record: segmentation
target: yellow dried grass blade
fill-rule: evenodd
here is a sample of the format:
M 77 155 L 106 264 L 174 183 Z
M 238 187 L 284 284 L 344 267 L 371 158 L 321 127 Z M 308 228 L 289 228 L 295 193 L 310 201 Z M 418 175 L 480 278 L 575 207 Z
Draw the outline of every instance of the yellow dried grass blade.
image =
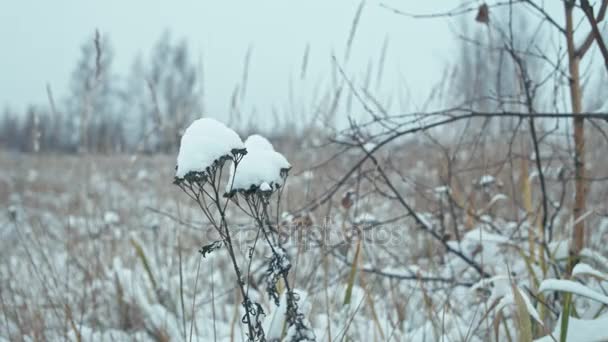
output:
M 344 299 L 344 305 L 350 304 L 352 295 L 352 291 L 354 284 L 359 262 L 359 258 L 361 246 L 361 239 L 359 239 L 357 243 L 355 254 L 354 258 L 349 275 L 346 292 Z
M 518 341 L 527 342 L 532 342 L 533 338 L 532 331 L 532 326 L 528 311 L 524 300 L 516 286 L 512 284 L 512 289 L 514 297 L 516 307 L 517 311 L 517 319 L 516 324 L 518 332 Z

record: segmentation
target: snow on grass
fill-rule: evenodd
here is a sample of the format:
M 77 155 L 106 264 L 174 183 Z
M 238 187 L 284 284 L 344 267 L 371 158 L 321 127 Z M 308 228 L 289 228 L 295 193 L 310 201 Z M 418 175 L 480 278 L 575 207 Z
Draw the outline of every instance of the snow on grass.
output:
M 478 180 L 477 184 L 478 184 L 482 186 L 487 186 L 492 184 L 495 183 L 496 180 L 494 176 L 490 175 L 484 175 Z
M 579 277 L 582 276 L 587 275 L 595 277 L 599 279 L 608 280 L 608 275 L 596 270 L 589 265 L 584 263 L 578 263 L 574 268 L 571 275 Z
M 560 260 L 564 260 L 568 258 L 569 255 L 568 242 L 567 240 L 556 240 L 558 241 L 553 241 L 549 243 L 549 249 L 553 258 Z
M 566 341 L 572 341 L 599 342 L 608 340 L 608 329 L 606 328 L 608 325 L 608 315 L 604 315 L 596 319 L 588 320 L 578 319 L 574 317 L 570 317 L 568 327 Z M 537 342 L 551 342 L 559 340 L 561 332 L 561 328 L 560 324 L 556 324 L 556 329 L 550 334 L 534 341 Z M 557 320 L 561 322 L 561 317 Z
M 501 310 L 506 306 L 515 305 L 515 297 L 513 292 L 517 290 L 522 298 L 528 312 L 539 324 L 543 324 L 540 316 L 531 302 L 527 294 L 519 286 L 515 285 L 512 278 L 507 275 L 499 275 L 489 278 L 485 278 L 474 284 L 471 288 L 472 291 L 477 291 L 481 289 L 488 289 L 490 292 L 489 302 L 493 302 L 497 300 L 500 300 L 496 308 L 497 312 Z
M 438 186 L 440 187 L 436 187 L 430 192 L 432 193 L 437 197 L 435 198 L 440 198 L 443 196 L 451 194 L 451 190 L 449 186 Z
M 175 177 L 182 178 L 191 172 L 203 172 L 215 162 L 219 160 L 223 157 L 230 157 L 233 150 L 243 150 L 245 146 L 236 132 L 217 120 L 209 118 L 201 118 L 193 122 L 186 130 L 182 137 L 179 151 L 177 159 L 177 168 Z
M 593 260 L 599 265 L 606 265 L 607 268 L 608 266 L 608 259 L 598 252 L 594 250 L 592 250 L 588 248 L 584 248 L 580 253 L 581 256 L 588 259 Z
M 488 278 L 483 278 L 478 282 L 473 285 L 470 289 L 472 291 L 477 291 L 481 289 L 489 289 L 490 293 L 489 301 L 491 302 L 507 295 L 511 292 L 511 278 L 507 275 L 498 275 Z
M 512 286 L 512 292 L 504 296 L 500 301 L 496 308 L 496 311 L 500 311 L 503 308 L 508 305 L 516 305 L 515 298 L 513 291 L 517 290 L 523 301 L 525 305 L 526 310 L 530 316 L 536 320 L 540 325 L 544 325 L 538 313 L 527 295 L 520 287 L 516 286 Z
M 366 212 L 359 214 L 353 221 L 357 224 L 368 224 L 373 225 L 379 222 L 379 221 L 373 214 Z
M 103 216 L 103 221 L 104 221 L 106 225 L 111 225 L 116 224 L 120 222 L 120 217 L 116 212 L 112 211 L 106 211 Z
M 551 279 L 543 280 L 539 288 L 539 292 L 552 291 L 568 292 L 575 294 L 606 304 L 608 304 L 608 296 L 601 294 L 596 292 L 584 285 L 575 281 L 569 280 Z
M 284 292 L 280 298 L 279 306 L 275 308 L 265 320 L 265 326 L 266 338 L 270 340 L 280 340 L 283 336 L 283 332 L 286 326 L 287 314 L 287 309 L 286 296 Z
M 239 321 L 244 312 L 235 295 L 233 275 L 223 269 L 229 262 L 228 253 L 214 253 L 202 261 L 201 274 L 197 273 L 200 256 L 196 251 L 201 241 L 200 229 L 190 229 L 190 221 L 198 227 L 204 224 L 197 208 L 175 206 L 178 202 L 163 184 L 173 173 L 164 166 L 174 162 L 164 157 L 152 160 L 138 160 L 132 175 L 147 182 L 146 186 L 127 187 L 122 185 L 123 172 L 101 168 L 80 181 L 93 184 L 95 196 L 87 196 L 73 186 L 72 167 L 63 166 L 66 177 L 49 177 L 41 171 L 37 183 L 61 190 L 61 195 L 21 187 L 27 180 L 27 172 L 9 168 L 0 178 L 7 186 L 7 207 L 0 217 L 0 226 L 4 225 L 0 267 L 1 288 L 7 292 L 8 304 L 0 316 L 0 341 L 27 339 L 86 341 L 167 339 L 187 341 L 192 324 L 194 340 L 245 340 L 246 327 Z M 302 294 L 298 304 L 320 341 L 347 339 L 354 341 L 376 340 L 435 341 L 489 341 L 496 330 L 490 324 L 497 317 L 505 317 L 497 324 L 500 341 L 507 340 L 507 330 L 514 339 L 517 333 L 513 313 L 514 282 L 528 309 L 535 301 L 523 286 L 542 273 L 536 265 L 528 266 L 515 250 L 528 248 L 526 235 L 508 240 L 524 223 L 500 217 L 495 212 L 484 215 L 485 222 L 466 230 L 460 223 L 461 239 L 448 241 L 451 246 L 483 264 L 484 271 L 495 277 L 484 279 L 453 255 L 429 250 L 425 239 L 409 221 L 398 221 L 394 230 L 404 231 L 378 248 L 369 244 L 360 269 L 373 279 L 374 286 L 362 287 L 354 286 L 352 304 L 347 307 L 342 304 L 346 287 L 340 275 L 345 271 L 343 259 L 327 256 L 311 245 L 298 245 L 294 239 L 285 243 L 286 254 L 295 255 L 304 246 L 294 271 L 294 285 L 310 291 L 309 310 Z M 583 320 L 570 317 L 568 341 L 606 341 L 608 320 L 602 303 L 576 295 L 573 302 Z M 265 310 L 264 326 L 268 337 L 281 336 L 289 341 L 290 330 L 284 331 L 284 304 L 274 307 L 261 288 L 252 296 Z M 359 220 L 402 215 L 401 209 L 382 197 L 370 200 Z M 582 260 L 600 272 L 607 273 L 605 251 L 600 248 L 598 252 L 588 249 L 581 251 Z M 299 183 L 290 183 L 291 194 L 304 194 L 309 181 L 323 182 L 325 170 L 301 173 Z M 552 241 L 549 248 L 557 265 L 564 266 L 568 255 L 568 241 Z M 49 302 L 77 310 L 76 328 L 65 332 L 66 312 L 44 304 Z M 321 221 L 312 213 L 289 213 L 288 207 L 282 221 L 293 226 L 304 219 Z M 466 285 L 456 286 L 442 282 L 392 279 L 410 276 L 451 278 Z M 266 269 L 266 259 L 253 257 L 251 279 L 261 279 Z M 559 339 L 559 317 L 545 320 L 546 328 L 536 329 L 540 334 L 551 332 Z M 177 222 L 146 208 L 181 214 L 188 225 L 173 229 Z M 247 236 L 239 235 L 239 262 L 247 263 Z M 134 231 L 145 258 L 141 257 L 125 235 Z M 423 218 L 430 227 L 440 227 L 441 217 L 425 213 Z M 574 271 L 576 278 L 596 273 L 580 263 Z M 495 300 L 503 300 L 504 313 L 499 315 L 496 308 L 483 315 Z M 559 301 L 548 295 L 544 298 L 555 313 L 561 309 Z M 103 225 L 116 220 L 105 212 L 120 213 L 118 226 L 108 229 Z M 339 234 L 327 235 L 327 246 L 344 241 Z M 339 228 L 343 218 L 337 215 L 326 226 Z M 248 222 L 244 214 L 230 213 L 232 221 Z M 601 231 L 594 229 L 592 243 L 601 241 Z M 379 323 L 374 323 L 369 302 L 373 304 Z M 250 145 L 248 138 L 243 145 L 253 152 L 259 144 Z M 260 190 L 272 189 L 271 184 L 264 182 L 259 185 Z M 54 283 L 67 274 L 69 283 Z M 396 310 L 403 310 L 403 318 L 395 317 Z M 589 282 L 600 293 L 595 279 Z M 548 277 L 560 277 L 549 269 Z M 323 276 L 328 278 L 328 288 L 324 287 Z M 260 255 L 268 255 L 269 250 L 259 250 Z M 99 300 L 91 305 L 91 294 Z M 114 235 L 112 231 L 122 231 L 122 236 Z M 535 311 L 545 304 L 537 302 Z M 549 336 L 539 341 L 554 341 Z M 28 191 L 36 201 L 28 200 Z M 320 183 L 319 188 L 327 187 L 328 183 Z M 353 253 L 352 245 L 345 253 Z
M 510 241 L 508 237 L 489 232 L 481 227 L 470 230 L 470 231 L 465 234 L 464 239 L 469 241 L 478 242 L 483 242 L 499 244 L 508 244 Z

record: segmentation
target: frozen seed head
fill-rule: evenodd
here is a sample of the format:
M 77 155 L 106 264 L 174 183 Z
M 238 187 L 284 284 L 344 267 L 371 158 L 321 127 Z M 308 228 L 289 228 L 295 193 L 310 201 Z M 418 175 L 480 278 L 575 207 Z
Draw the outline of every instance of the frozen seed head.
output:
M 257 190 L 264 191 L 273 191 L 281 187 L 291 167 L 291 165 L 283 155 L 275 151 L 271 143 L 266 139 L 259 135 L 252 135 L 245 142 L 247 153 L 238 164 L 235 171 L 234 165 L 232 166 L 230 174 L 230 180 L 227 185 L 226 190 L 226 194 L 233 194 L 236 192 L 252 192 Z
M 245 153 L 245 146 L 236 132 L 217 120 L 209 118 L 203 118 L 194 121 L 185 131 L 181 141 L 177 161 L 175 177 L 177 181 L 182 180 L 189 174 L 200 174 L 204 175 L 214 164 L 229 159 L 233 159 L 235 154 L 240 153 Z
M 266 182 L 263 182 L 260 186 L 259 188 L 261 192 L 262 191 L 266 192 L 268 191 L 272 191 L 272 187 Z
M 231 193 L 241 191 L 254 191 L 257 189 L 264 191 L 274 190 L 282 186 L 285 178 L 291 166 L 284 156 L 278 152 L 267 150 L 251 150 L 245 155 L 239 163 L 235 172 L 232 166 L 230 176 L 231 181 L 227 185 L 226 193 Z M 270 188 L 269 190 L 263 190 L 262 186 L 267 189 Z
M 274 148 L 270 142 L 264 137 L 258 134 L 253 134 L 248 137 L 244 143 L 247 150 L 265 150 L 274 151 Z

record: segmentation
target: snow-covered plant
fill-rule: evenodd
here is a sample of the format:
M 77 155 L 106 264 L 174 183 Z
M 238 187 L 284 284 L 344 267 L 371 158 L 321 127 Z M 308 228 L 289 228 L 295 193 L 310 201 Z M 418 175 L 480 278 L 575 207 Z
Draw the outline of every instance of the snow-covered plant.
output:
M 284 156 L 276 152 L 269 141 L 258 135 L 251 136 L 243 143 L 236 132 L 214 119 L 203 118 L 193 122 L 186 130 L 182 138 L 176 166 L 175 183 L 192 199 L 196 202 L 203 213 L 219 235 L 220 239 L 204 246 L 199 250 L 203 257 L 223 247 L 228 250 L 243 300 L 242 304 L 245 311 L 242 322 L 247 325 L 249 341 L 265 341 L 269 339 L 279 339 L 283 337 L 283 331 L 264 332 L 264 311 L 262 306 L 250 297 L 248 280 L 256 246 L 261 242 L 269 248 L 271 253 L 266 274 L 266 291 L 276 306 L 285 312 L 286 331 L 292 341 L 314 340 L 314 335 L 305 323 L 304 317 L 298 308 L 298 295 L 289 283 L 288 276 L 291 266 L 289 258 L 279 239 L 277 227 L 271 217 L 271 200 L 276 193 L 277 211 L 280 203 L 280 191 L 285 182 L 291 166 Z M 229 205 L 234 205 L 251 217 L 257 230 L 256 237 L 249 249 L 247 255 L 249 259 L 246 269 L 239 266 L 235 251 L 233 237 L 235 227 L 230 225 L 227 210 Z M 222 177 L 227 162 L 231 163 L 229 177 Z M 270 329 L 278 324 L 273 320 Z M 280 294 L 280 288 L 285 288 L 284 293 Z M 284 304 L 280 305 L 282 296 Z

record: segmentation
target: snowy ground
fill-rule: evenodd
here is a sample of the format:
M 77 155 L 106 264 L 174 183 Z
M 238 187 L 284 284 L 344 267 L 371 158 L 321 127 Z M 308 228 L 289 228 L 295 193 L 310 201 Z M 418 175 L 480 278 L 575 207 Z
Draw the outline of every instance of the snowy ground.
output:
M 1 152 L 0 199 L 4 212 L 0 219 L 0 340 L 147 341 L 212 340 L 240 341 L 245 339 L 239 295 L 228 256 L 221 249 L 202 259 L 198 249 L 218 238 L 193 202 L 172 183 L 176 156 L 79 156 L 25 155 Z M 470 225 L 463 221 L 461 241 L 451 240 L 447 243 L 484 266 L 490 280 L 479 282 L 479 274 L 460 259 L 445 253 L 445 248 L 420 230 L 394 201 L 383 200 L 381 195 L 363 197 L 349 210 L 341 204 L 342 192 L 324 207 L 305 216 L 292 216 L 333 182 L 342 171 L 339 166 L 306 171 L 304 165 L 313 165 L 315 153 L 281 150 L 293 165 L 279 213 L 287 227 L 295 228 L 285 245 L 292 263 L 291 280 L 300 295 L 300 306 L 318 341 L 352 340 L 357 341 L 474 341 L 520 339 L 522 329 L 517 302 L 522 298 L 535 338 L 554 330 L 559 337 L 559 301 L 554 301 L 557 291 L 573 291 L 579 319 L 570 319 L 571 341 L 607 340 L 606 288 L 608 219 L 592 214 L 593 232 L 585 263 L 574 283 L 544 282 L 540 263 L 522 257 L 521 251 L 528 251 L 527 220 L 513 221 L 500 208 L 501 201 L 508 203 L 511 196 L 507 190 L 493 189 L 480 194 L 491 207 Z M 265 308 L 264 328 L 275 331 L 277 309 L 267 295 L 263 284 L 268 250 L 258 249 L 248 279 L 250 295 Z M 410 192 L 422 221 L 440 227 L 441 199 L 450 190 L 439 186 L 423 191 L 404 181 L 403 192 Z M 227 212 L 234 223 L 238 259 L 245 265 L 250 244 L 256 230 L 243 215 L 234 210 Z M 417 161 L 408 166 L 408 176 L 432 186 L 434 176 L 428 172 L 429 165 Z M 566 233 L 558 231 L 551 246 L 557 271 L 567 253 Z M 355 224 L 363 230 L 364 241 L 358 248 L 356 239 L 345 240 L 342 234 Z M 596 189 L 590 195 L 599 203 L 606 190 Z M 542 307 L 538 295 L 553 303 L 550 309 Z M 561 278 L 550 267 L 544 278 Z M 491 183 L 489 175 L 480 175 L 478 183 Z M 559 216 L 558 225 L 566 226 L 568 218 Z M 353 260 L 359 259 L 359 265 L 353 274 Z

